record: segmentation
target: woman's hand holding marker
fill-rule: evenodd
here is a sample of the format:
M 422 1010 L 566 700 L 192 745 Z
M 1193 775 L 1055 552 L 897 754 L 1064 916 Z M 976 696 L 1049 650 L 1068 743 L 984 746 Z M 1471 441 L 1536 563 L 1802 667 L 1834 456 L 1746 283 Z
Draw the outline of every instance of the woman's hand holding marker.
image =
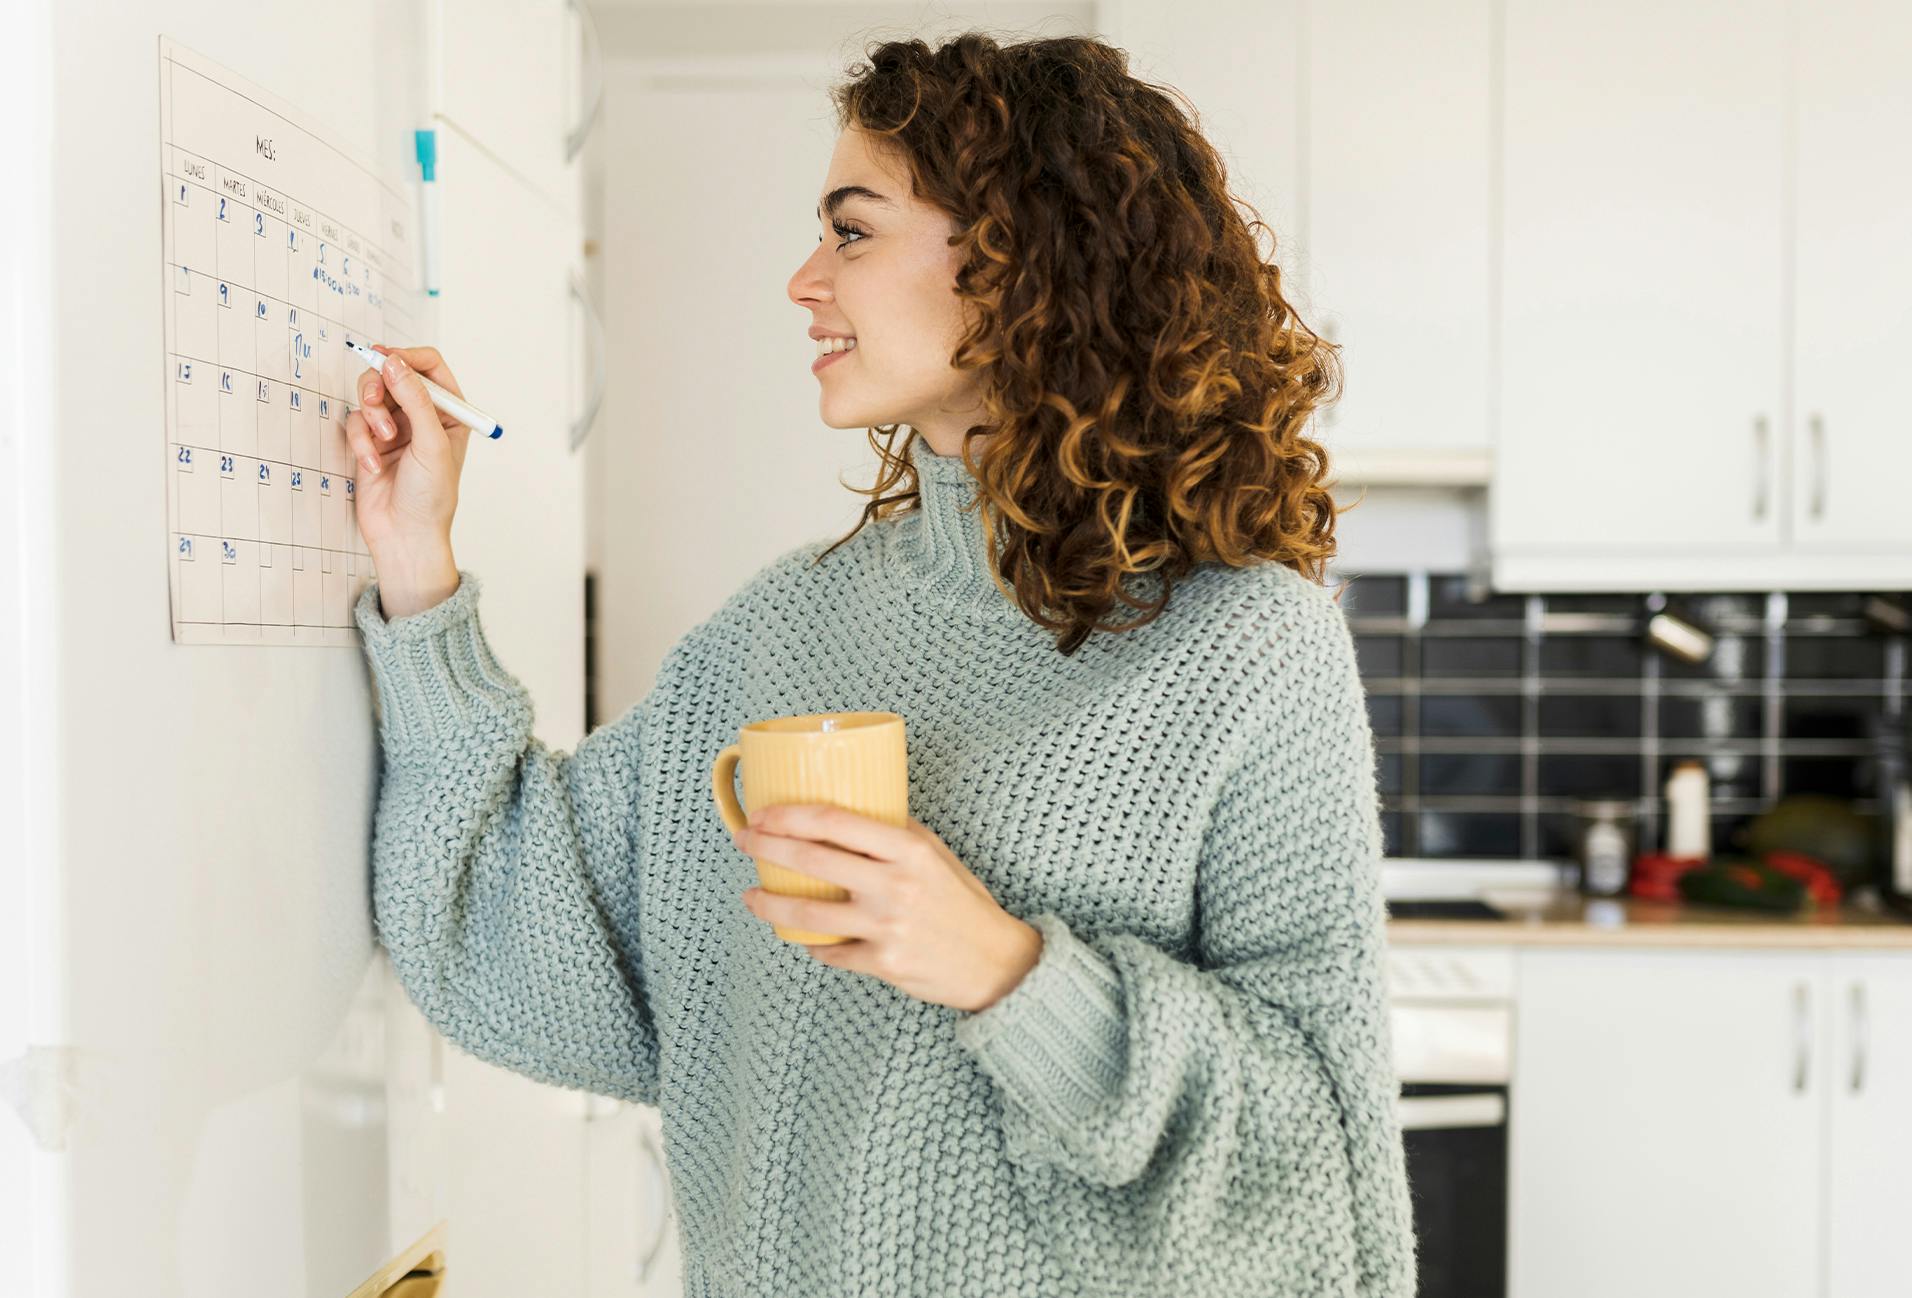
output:
M 457 395 L 457 381 L 435 347 L 377 348 L 386 359 L 380 371 L 367 370 L 356 380 L 360 407 L 348 415 L 344 432 L 360 469 L 355 490 L 357 522 L 377 570 L 381 604 L 387 620 L 412 614 L 438 603 L 456 590 L 460 581 L 451 550 L 450 534 L 470 429 L 435 410 L 419 374 Z

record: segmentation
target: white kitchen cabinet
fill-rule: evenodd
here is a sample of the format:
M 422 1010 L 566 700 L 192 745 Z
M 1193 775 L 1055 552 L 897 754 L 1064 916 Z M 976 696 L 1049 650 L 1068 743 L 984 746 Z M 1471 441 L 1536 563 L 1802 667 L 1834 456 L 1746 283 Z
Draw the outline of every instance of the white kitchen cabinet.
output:
M 1574 1298 L 1625 1293 L 1635 1298 L 1721 1292 L 1744 1298 L 1873 1298 L 1904 1282 L 1895 1231 L 1902 1213 L 1904 1169 L 1912 1163 L 1912 1124 L 1902 1099 L 1912 1088 L 1912 954 L 1792 950 L 1640 951 L 1527 949 L 1519 957 L 1510 1137 L 1509 1291 L 1512 1298 Z
M 1301 244 L 1312 311 L 1303 318 L 1342 347 L 1345 394 L 1320 414 L 1320 433 L 1332 456 L 1362 474 L 1405 457 L 1484 464 L 1490 434 L 1492 199 L 1491 113 L 1493 78 L 1489 0 L 1355 0 L 1306 6 L 1302 127 L 1305 136 L 1302 221 L 1289 247 Z
M 1509 1140 L 1509 1287 L 1511 1298 L 1690 1298 L 1695 1294 L 1731 1294 L 1738 1298 L 1799 1298 L 1817 1291 L 1821 1077 L 1810 1066 L 1825 1047 L 1801 1036 L 1825 1021 L 1813 1002 L 1821 963 L 1812 953 L 1529 951 L 1519 953 Z
M 1592 553 L 1631 582 L 1628 555 L 1772 554 L 1781 544 L 1779 476 L 1787 355 L 1784 303 L 1786 144 L 1786 0 L 1751 0 L 1733 5 L 1622 0 L 1597 6 L 1506 0 L 1502 82 L 1502 353 L 1500 425 L 1488 511 L 1497 587 L 1543 566 L 1547 556 Z
M 569 215 L 582 211 L 581 170 L 571 145 L 594 111 L 601 61 L 585 0 L 443 0 L 435 6 L 433 100 L 441 135 L 459 132 Z
M 509 1298 L 537 1294 L 587 1294 L 587 1150 L 589 1097 L 580 1092 L 551 1086 L 479 1059 L 450 1044 L 444 1050 L 443 1148 L 446 1155 L 446 1298 Z
M 1901 236 L 1912 219 L 1912 178 L 1878 160 L 1893 155 L 1912 124 L 1912 93 L 1902 72 L 1912 54 L 1912 9 L 1878 0 L 1753 0 L 1735 5 L 1630 1 L 1595 7 L 1508 0 L 1503 55 L 1500 411 L 1488 508 L 1494 586 L 1503 590 L 1847 588 L 1912 584 L 1912 536 L 1900 490 L 1912 465 L 1912 437 L 1893 377 L 1912 338 L 1912 249 Z
M 1912 952 L 1835 954 L 1829 961 L 1824 1005 L 1833 1025 L 1833 1045 L 1825 1063 L 1821 1090 L 1827 1101 L 1826 1283 L 1822 1298 L 1872 1298 L 1905 1293 L 1910 1285 L 1903 1245 L 1912 1172 Z
M 1882 164 L 1912 133 L 1912 7 L 1892 0 L 1816 0 L 1797 30 L 1799 98 L 1796 216 L 1796 416 L 1793 426 L 1791 511 L 1796 545 L 1804 553 L 1831 556 L 1862 549 L 1897 556 L 1900 577 L 1912 574 L 1912 508 L 1908 508 L 1907 484 L 1912 482 L 1912 414 L 1899 379 L 1912 348 L 1912 263 L 1906 236 L 1912 228 L 1912 168 Z
M 1158 0 L 1122 0 L 1098 7 L 1103 32 L 1131 54 L 1131 72 L 1185 94 L 1199 116 L 1198 126 L 1225 156 L 1231 190 L 1246 198 L 1269 228 L 1261 246 L 1283 270 L 1283 290 L 1306 324 L 1342 346 L 1343 396 L 1320 413 L 1312 434 L 1328 448 L 1334 475 L 1348 481 L 1485 483 L 1490 445 L 1492 262 L 1492 32 L 1489 0 L 1360 0 L 1332 5 L 1296 0 L 1185 5 Z

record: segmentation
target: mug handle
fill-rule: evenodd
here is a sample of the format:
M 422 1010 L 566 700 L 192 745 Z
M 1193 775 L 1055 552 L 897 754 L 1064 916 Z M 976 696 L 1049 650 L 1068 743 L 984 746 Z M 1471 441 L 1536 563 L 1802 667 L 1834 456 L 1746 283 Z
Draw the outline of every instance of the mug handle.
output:
M 748 819 L 735 793 L 735 772 L 742 755 L 741 746 L 732 745 L 722 750 L 713 763 L 713 792 L 720 815 L 729 829 L 733 831 L 744 829 Z

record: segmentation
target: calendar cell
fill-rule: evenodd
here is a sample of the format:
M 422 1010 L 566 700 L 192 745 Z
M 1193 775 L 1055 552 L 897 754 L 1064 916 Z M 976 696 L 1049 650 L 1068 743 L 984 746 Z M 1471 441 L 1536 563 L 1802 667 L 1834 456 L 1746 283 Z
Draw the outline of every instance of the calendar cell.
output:
M 221 532 L 234 540 L 256 540 L 259 534 L 259 490 L 257 485 L 256 460 L 234 458 L 238 470 L 230 476 L 220 477 Z
M 269 626 L 290 627 L 295 621 L 293 581 L 295 575 L 285 557 L 290 547 L 276 544 L 262 544 L 259 548 L 261 622 Z
M 214 287 L 217 280 L 190 269 L 187 273 L 189 290 L 168 295 L 168 304 L 172 318 L 172 352 L 205 363 L 216 362 L 218 350 L 218 310 L 215 304 Z
M 262 220 L 263 230 L 255 251 L 255 286 L 261 294 L 277 299 L 289 301 L 288 258 L 286 251 L 288 227 L 276 217 L 264 216 Z
M 223 565 L 217 556 L 215 543 L 203 535 L 176 535 L 174 569 L 177 575 L 180 604 L 177 615 L 184 621 L 205 624 L 219 624 L 223 619 Z
M 329 555 L 348 549 L 348 519 L 352 506 L 346 490 L 347 479 L 333 475 L 330 479 L 332 489 L 322 494 L 321 543 Z
M 168 183 L 172 200 L 165 205 L 168 240 L 167 255 L 170 263 L 211 275 L 215 268 L 216 248 L 213 220 L 213 194 L 204 184 L 177 176 L 168 176 Z
M 220 279 L 214 283 L 214 298 L 219 307 L 213 314 L 217 323 L 217 353 L 208 357 L 224 366 L 248 373 L 257 373 L 255 339 L 257 330 L 252 320 L 259 300 L 251 288 Z
M 189 473 L 176 472 L 172 475 L 175 499 L 175 517 L 181 531 L 190 534 L 216 534 L 221 531 L 220 510 L 220 476 L 202 463 Z M 206 449 L 189 447 L 196 457 L 204 457 L 210 453 Z
M 222 591 L 223 607 L 222 616 L 228 627 L 229 633 L 238 632 L 237 638 L 256 639 L 260 608 L 259 571 L 256 542 L 242 538 L 221 538 L 232 558 L 219 566 L 223 573 Z M 238 628 L 252 628 L 250 634 Z
M 252 228 L 253 209 L 229 195 L 215 195 L 216 214 L 214 224 L 216 245 L 213 269 L 218 278 L 249 285 L 256 283 L 255 246 L 257 240 Z
M 283 385 L 281 389 L 286 408 L 284 426 L 275 422 L 271 430 L 272 440 L 261 439 L 259 454 L 288 464 L 310 463 L 301 450 L 311 439 L 307 428 L 313 416 L 310 411 L 314 399 L 311 393 L 294 385 Z
M 289 441 L 284 459 L 299 466 L 319 464 L 320 428 L 330 409 L 330 405 L 325 398 L 306 393 L 297 411 L 291 413 L 289 424 Z
M 258 403 L 255 396 L 256 378 L 244 372 L 222 367 L 218 372 L 218 429 L 216 445 L 222 450 L 243 454 L 252 454 L 257 444 L 257 418 Z
M 257 435 L 254 445 L 254 453 L 288 458 L 290 409 L 287 385 L 260 378 L 257 382 L 265 389 L 268 396 L 256 403 Z
M 217 413 L 212 371 L 199 362 L 174 355 L 171 359 L 174 424 L 180 442 L 190 445 L 217 446 Z
M 318 337 L 319 383 L 321 391 L 338 399 L 357 402 L 357 379 L 365 368 L 363 361 L 345 349 L 345 343 L 351 335 L 342 325 L 335 325 L 328 321 L 321 324 Z M 376 336 L 368 335 L 367 342 L 377 341 Z
M 266 463 L 273 472 L 259 483 L 258 494 L 259 537 L 261 541 L 288 544 L 293 540 L 291 522 L 292 494 L 290 487 L 291 468 L 283 465 L 274 466 L 267 460 Z
M 306 311 L 316 311 L 319 299 L 316 256 L 317 238 L 310 230 L 298 228 L 295 224 L 289 231 L 286 270 L 287 285 L 286 300 Z M 295 207 L 295 217 L 299 210 Z
M 253 335 L 256 349 L 254 369 L 260 376 L 283 383 L 294 382 L 289 360 L 285 320 L 289 308 L 286 303 L 262 297 L 258 300 L 262 309 L 255 317 Z
M 320 440 L 319 454 L 316 462 L 323 471 L 332 474 L 344 474 L 353 472 L 355 468 L 346 434 L 343 418 L 323 425 L 319 428 Z
M 315 471 L 301 468 L 298 480 L 291 484 L 290 494 L 292 530 L 291 538 L 294 544 L 317 550 L 321 543 L 321 496 L 318 490 Z

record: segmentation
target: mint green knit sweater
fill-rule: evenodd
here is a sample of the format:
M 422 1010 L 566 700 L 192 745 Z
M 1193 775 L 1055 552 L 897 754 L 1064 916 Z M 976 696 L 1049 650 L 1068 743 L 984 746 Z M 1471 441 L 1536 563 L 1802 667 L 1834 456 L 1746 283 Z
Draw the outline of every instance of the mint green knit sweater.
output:
M 1347 622 L 1328 592 L 1285 567 L 1204 565 L 1176 588 L 1166 614 L 1140 630 L 1096 634 L 1069 657 L 992 584 L 967 468 L 917 440 L 922 508 L 872 524 L 816 566 L 821 540 L 774 560 L 669 650 L 648 696 L 563 754 L 532 739 L 532 700 L 485 642 L 473 573 L 440 605 L 387 623 L 371 586 L 354 610 L 374 675 L 384 759 L 373 857 L 376 928 L 410 997 L 441 1033 L 473 1055 L 542 1081 L 659 1106 L 690 1298 L 1411 1296 L 1414 1246 L 1384 995 L 1380 832 L 1373 744 Z M 733 846 L 710 796 L 711 761 L 747 721 L 785 713 L 892 710 L 906 717 L 910 808 L 1044 944 L 1038 963 L 1008 995 L 977 1014 L 919 1001 L 877 978 L 820 964 L 743 907 L 755 864 Z

